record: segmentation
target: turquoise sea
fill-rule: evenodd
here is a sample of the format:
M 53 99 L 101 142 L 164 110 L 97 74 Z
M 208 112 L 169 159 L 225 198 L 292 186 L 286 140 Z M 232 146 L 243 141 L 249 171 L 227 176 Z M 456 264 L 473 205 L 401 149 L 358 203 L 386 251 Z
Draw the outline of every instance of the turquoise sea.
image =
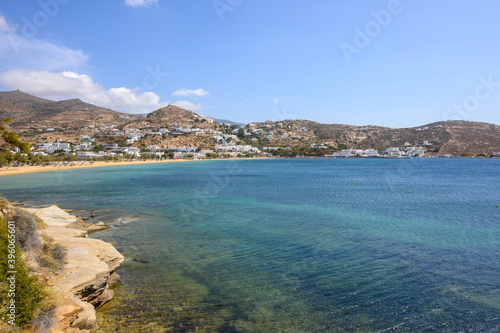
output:
M 279 159 L 272 160 L 205 161 L 123 166 L 29 174 L 0 178 L 0 195 L 29 204 L 53 204 L 85 214 L 98 213 L 96 221 L 115 221 L 112 228 L 91 236 L 111 242 L 127 258 L 118 270 L 122 280 L 115 288 L 116 298 L 101 310 L 97 332 L 500 332 L 500 207 L 500 159 Z

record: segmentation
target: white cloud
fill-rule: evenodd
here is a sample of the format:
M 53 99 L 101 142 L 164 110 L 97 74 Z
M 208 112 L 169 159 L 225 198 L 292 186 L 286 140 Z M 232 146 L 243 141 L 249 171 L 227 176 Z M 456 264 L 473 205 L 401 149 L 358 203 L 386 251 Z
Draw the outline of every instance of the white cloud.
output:
M 173 95 L 171 96 L 193 97 L 203 97 L 208 95 L 210 93 L 209 92 L 201 88 L 200 89 L 192 90 L 181 88 L 183 89 L 178 90 L 171 94 Z
M 14 32 L 16 31 L 16 27 L 8 22 L 6 18 L 1 13 L 0 15 L 0 32 Z
M 275 104 L 279 102 L 280 100 L 280 98 L 277 98 L 272 100 Z
M 38 70 L 58 71 L 65 70 L 81 70 L 87 67 L 88 57 L 84 52 L 34 38 L 24 38 L 19 34 L 12 31 L 6 31 L 7 26 L 2 26 L 0 17 L 0 70 L 6 70 L 14 68 L 30 68 Z
M 173 105 L 195 112 L 201 110 L 202 108 L 201 104 L 195 104 L 189 101 L 178 101 L 174 103 L 173 104 Z
M 14 68 L 31 68 L 37 70 L 57 71 L 68 70 L 78 71 L 87 68 L 88 56 L 83 51 L 71 49 L 65 46 L 42 40 L 35 38 L 34 31 L 29 32 L 25 26 L 17 31 L 15 26 L 9 23 L 6 17 L 0 14 L 0 72 Z
M 86 102 L 124 112 L 135 113 L 142 113 L 149 112 L 161 107 L 168 105 L 168 102 L 160 102 L 159 96 L 152 92 L 143 92 L 125 87 L 113 88 L 107 90 L 99 84 L 94 82 L 90 76 L 67 71 L 55 73 L 55 72 L 27 70 L 11 70 L 6 72 L 0 73 L 0 83 L 5 86 L 11 89 L 19 89 L 23 91 L 37 96 L 56 100 L 74 98 L 79 98 Z
M 157 4 L 158 0 L 126 0 L 125 3 L 127 5 L 135 8 L 140 7 L 148 6 L 152 4 Z

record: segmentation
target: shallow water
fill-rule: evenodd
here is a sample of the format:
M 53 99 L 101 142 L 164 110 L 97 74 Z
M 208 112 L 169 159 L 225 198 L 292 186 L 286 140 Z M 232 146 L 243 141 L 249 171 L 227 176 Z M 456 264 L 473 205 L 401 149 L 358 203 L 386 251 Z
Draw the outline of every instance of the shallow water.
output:
M 117 220 L 112 229 L 92 235 L 114 244 L 127 257 L 118 272 L 122 276 L 114 299 L 101 312 L 98 332 L 195 332 L 373 332 L 382 331 L 497 332 L 500 327 L 500 209 L 495 207 L 500 201 L 500 160 L 474 159 L 422 159 L 400 160 L 366 159 L 281 159 L 277 160 L 222 161 L 124 166 L 29 174 L 0 178 L 0 193 L 10 199 L 97 212 L 100 220 Z

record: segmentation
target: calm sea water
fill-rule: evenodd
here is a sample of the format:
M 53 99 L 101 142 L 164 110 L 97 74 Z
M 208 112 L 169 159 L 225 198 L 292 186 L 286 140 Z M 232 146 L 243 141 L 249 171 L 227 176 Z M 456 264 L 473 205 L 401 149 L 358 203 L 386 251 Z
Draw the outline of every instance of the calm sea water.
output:
M 118 272 L 121 276 L 114 300 L 106 305 L 100 315 L 98 332 L 437 332 L 498 332 L 500 328 L 500 207 L 500 160 L 474 159 L 422 159 L 400 160 L 363 159 L 338 160 L 316 159 L 281 159 L 277 160 L 215 161 L 126 166 L 31 174 L 0 178 L 0 194 L 10 199 L 97 212 L 101 221 L 117 220 L 111 229 L 92 235 L 114 244 L 127 257 Z

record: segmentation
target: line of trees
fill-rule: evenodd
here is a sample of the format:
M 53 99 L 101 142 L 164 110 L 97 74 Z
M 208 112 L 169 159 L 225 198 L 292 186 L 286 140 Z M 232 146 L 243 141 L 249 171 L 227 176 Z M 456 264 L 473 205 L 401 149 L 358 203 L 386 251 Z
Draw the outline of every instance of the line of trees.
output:
M 15 154 L 7 150 L 0 150 L 0 167 L 10 166 L 33 165 L 42 165 L 50 163 L 59 162 L 103 161 L 141 160 L 148 160 L 161 159 L 153 155 L 143 155 L 139 157 L 133 154 L 117 154 L 114 156 L 98 156 L 84 159 L 80 159 L 75 155 L 67 155 L 63 154 L 55 155 L 46 155 L 19 153 Z M 162 158 L 167 158 L 172 159 L 174 154 L 175 153 L 170 153 Z

